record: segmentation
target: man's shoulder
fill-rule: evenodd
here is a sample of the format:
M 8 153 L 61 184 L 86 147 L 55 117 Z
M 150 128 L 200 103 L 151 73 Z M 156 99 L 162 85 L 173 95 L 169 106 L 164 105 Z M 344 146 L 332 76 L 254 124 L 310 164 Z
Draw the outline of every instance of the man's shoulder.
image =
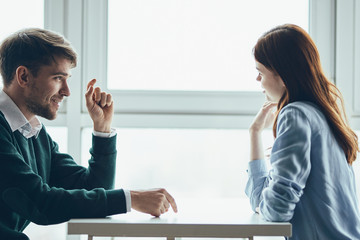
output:
M 4 115 L 0 110 L 0 148 L 5 151 L 9 150 L 8 149 L 8 144 L 10 143 L 14 143 L 16 140 L 16 138 L 14 134 L 11 129 L 11 128 Z
M 0 131 L 9 130 L 11 133 L 11 129 L 9 124 L 1 110 L 0 111 L 0 127 L 2 130 Z
M 2 111 L 0 109 L 0 120 L 3 119 L 5 120 L 5 117 Z

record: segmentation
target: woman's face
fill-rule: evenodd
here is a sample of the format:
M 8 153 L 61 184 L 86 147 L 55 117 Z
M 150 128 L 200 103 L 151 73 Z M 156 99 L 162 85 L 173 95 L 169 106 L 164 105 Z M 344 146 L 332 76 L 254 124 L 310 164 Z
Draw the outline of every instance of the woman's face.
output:
M 284 83 L 280 76 L 269 70 L 262 64 L 260 62 L 256 61 L 256 70 L 257 68 L 259 74 L 258 75 L 256 79 L 258 81 L 261 83 L 261 87 L 265 90 L 263 91 L 266 95 L 266 99 L 269 101 L 274 102 L 279 102 L 280 99 L 284 93 L 286 88 Z

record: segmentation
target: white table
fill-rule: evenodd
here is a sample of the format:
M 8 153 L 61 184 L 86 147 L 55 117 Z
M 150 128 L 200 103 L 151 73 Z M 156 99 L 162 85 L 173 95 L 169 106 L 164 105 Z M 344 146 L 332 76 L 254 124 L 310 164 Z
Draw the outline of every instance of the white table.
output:
M 188 237 L 199 238 L 205 237 L 212 238 L 247 238 L 252 239 L 256 236 L 291 236 L 292 227 L 290 223 L 277 223 L 264 221 L 260 215 L 252 212 L 249 205 L 248 200 L 240 199 L 215 200 L 211 199 L 201 200 L 197 199 L 193 200 L 178 200 L 177 204 L 180 211 L 176 214 L 170 210 L 159 218 L 133 211 L 129 213 L 117 215 L 108 218 L 94 219 L 73 219 L 68 222 L 68 234 L 87 234 L 89 240 L 92 240 L 93 236 L 143 237 L 163 237 L 172 240 L 176 238 L 184 238 Z

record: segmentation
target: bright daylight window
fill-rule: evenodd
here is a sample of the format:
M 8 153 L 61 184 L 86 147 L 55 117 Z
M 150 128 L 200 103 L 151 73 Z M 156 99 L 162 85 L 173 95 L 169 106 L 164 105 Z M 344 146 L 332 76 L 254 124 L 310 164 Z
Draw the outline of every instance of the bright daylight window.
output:
M 42 28 L 44 25 L 44 0 L 34 0 L 30 1 L 26 0 L 13 0 L 11 1 L 7 1 L 6 4 L 2 4 L 2 12 L 0 15 L 0 21 L 7 24 L 1 24 L 0 38 L 1 43 L 4 38 L 14 32 L 23 28 L 38 27 Z M 29 11 L 31 11 L 31 15 L 29 15 Z
M 309 0 L 254 0 L 250 1 L 228 0 L 149 0 L 127 1 L 109 0 L 108 11 L 108 88 L 123 90 L 168 90 L 213 91 L 248 91 L 259 90 L 259 85 L 255 82 L 256 73 L 252 53 L 252 49 L 260 35 L 274 26 L 286 23 L 294 23 L 308 30 L 309 20 Z
M 220 129 L 117 129 L 117 159 L 116 188 L 133 189 L 144 189 L 158 187 L 166 187 L 176 198 L 232 198 L 245 197 L 244 191 L 247 178 L 246 170 L 249 159 L 248 130 Z M 82 152 L 84 153 L 82 161 L 83 165 L 87 167 L 89 156 L 89 146 L 91 146 L 91 128 L 86 128 L 82 134 Z M 272 132 L 269 130 L 264 133 L 264 144 L 266 148 L 272 145 Z
M 126 1 L 108 0 L 108 77 L 107 87 L 111 90 L 216 91 L 259 91 L 259 85 L 255 80 L 257 74 L 251 50 L 259 37 L 274 26 L 286 23 L 293 23 L 309 30 L 309 0 L 260 0 L 250 1 L 226 0 L 151 0 Z M 165 187 L 177 197 L 184 198 L 191 197 L 217 197 L 222 198 L 245 197 L 244 190 L 247 178 L 246 170 L 249 158 L 248 133 L 247 129 L 224 129 L 118 128 L 118 157 L 116 186 L 129 189 Z M 83 148 L 82 162 L 86 164 L 89 157 L 88 150 L 91 129 L 85 129 L 82 134 Z M 271 147 L 273 138 L 270 130 L 265 133 L 265 147 Z

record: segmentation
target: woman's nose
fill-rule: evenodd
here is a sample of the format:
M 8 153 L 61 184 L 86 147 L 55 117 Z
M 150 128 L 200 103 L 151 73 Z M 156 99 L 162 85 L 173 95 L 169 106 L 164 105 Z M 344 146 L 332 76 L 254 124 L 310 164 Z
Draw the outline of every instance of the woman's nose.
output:
M 261 77 L 259 73 L 256 78 L 256 81 L 261 81 Z

